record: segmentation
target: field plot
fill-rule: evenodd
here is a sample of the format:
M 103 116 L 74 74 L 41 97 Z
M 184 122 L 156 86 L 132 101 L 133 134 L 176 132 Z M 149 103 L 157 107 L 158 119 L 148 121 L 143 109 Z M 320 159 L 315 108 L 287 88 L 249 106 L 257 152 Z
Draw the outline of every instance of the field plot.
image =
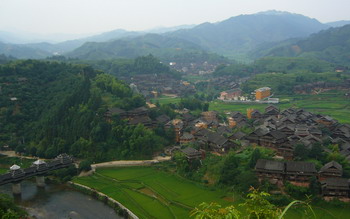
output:
M 111 197 L 120 202 L 141 218 L 159 218 L 163 219 L 172 218 L 189 218 L 189 212 L 200 203 L 205 202 L 217 202 L 223 206 L 232 205 L 237 206 L 242 200 L 241 198 L 232 203 L 232 194 L 227 194 L 212 187 L 207 188 L 167 172 L 162 171 L 152 167 L 127 167 L 123 168 L 111 168 L 101 169 L 91 176 L 76 178 L 74 182 L 80 183 L 103 193 Z M 339 207 L 324 205 L 312 205 L 316 218 L 325 219 L 346 219 L 350 217 L 350 207 Z M 313 216 L 305 217 L 306 208 L 302 206 L 298 206 L 289 210 L 286 216 L 287 219 L 302 218 L 313 218 Z M 244 210 L 239 207 L 240 210 Z
M 217 202 L 224 206 L 232 204 L 224 199 L 226 195 L 223 191 L 198 185 L 190 181 L 160 170 L 150 167 L 130 167 L 126 168 L 109 168 L 98 170 L 96 174 L 86 177 L 76 178 L 74 181 L 85 185 L 102 192 L 119 201 L 141 218 L 188 218 L 190 210 L 202 202 Z
M 330 116 L 342 123 L 350 123 L 350 98 L 345 97 L 343 94 L 335 92 L 330 92 L 316 95 L 303 95 L 283 96 L 279 96 L 280 99 L 287 99 L 291 102 L 287 103 L 276 104 L 282 110 L 291 107 L 303 108 L 304 109 L 311 112 Z M 209 110 L 215 110 L 221 112 L 235 111 L 239 111 L 246 114 L 248 108 L 257 109 L 263 112 L 267 104 L 254 104 L 232 103 L 228 103 L 216 101 L 210 102 Z

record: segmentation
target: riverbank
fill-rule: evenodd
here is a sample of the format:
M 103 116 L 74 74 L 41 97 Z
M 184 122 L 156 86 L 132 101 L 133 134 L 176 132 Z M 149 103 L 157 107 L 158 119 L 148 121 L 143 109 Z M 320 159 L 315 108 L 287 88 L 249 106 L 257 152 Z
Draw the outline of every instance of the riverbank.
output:
M 115 211 L 114 209 L 97 199 L 95 199 L 70 185 L 66 184 L 47 183 L 45 188 L 38 188 L 36 185 L 35 180 L 26 180 L 21 182 L 22 188 L 22 192 L 21 196 L 12 196 L 12 185 L 10 184 L 0 186 L 0 192 L 14 198 L 15 204 L 26 210 L 31 218 L 41 219 L 45 219 L 49 218 L 54 219 L 64 218 L 77 219 L 123 219 Z
M 99 168 L 93 175 L 75 178 L 73 182 L 87 186 L 105 194 L 114 199 L 116 199 L 140 218 L 188 218 L 191 210 L 203 202 L 216 202 L 224 206 L 229 205 L 232 197 L 221 190 L 214 187 L 204 186 L 198 183 L 182 178 L 171 172 L 164 171 L 162 166 L 155 166 L 120 167 L 106 168 Z
M 93 196 L 96 197 L 96 195 L 97 195 L 99 199 L 105 200 L 107 203 L 107 205 L 109 201 L 109 204 L 112 203 L 114 208 L 117 206 L 121 209 L 126 211 L 127 213 L 127 215 L 122 215 L 134 219 L 139 219 L 136 215 L 123 205 L 119 202 L 105 194 L 87 186 L 75 182 L 69 181 L 68 184 L 69 184 L 83 192 L 88 193 L 88 194 Z

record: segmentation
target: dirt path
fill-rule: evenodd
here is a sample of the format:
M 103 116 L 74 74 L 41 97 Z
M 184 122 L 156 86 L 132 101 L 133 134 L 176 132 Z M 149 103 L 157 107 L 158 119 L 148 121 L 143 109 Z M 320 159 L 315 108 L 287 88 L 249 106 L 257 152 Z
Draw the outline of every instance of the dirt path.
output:
M 131 166 L 145 166 L 161 162 L 171 160 L 171 158 L 170 156 L 164 157 L 159 156 L 157 157 L 156 157 L 152 160 L 127 160 L 113 161 L 101 163 L 93 164 L 91 166 L 93 170 L 96 170 L 98 168 L 112 167 Z
M 15 153 L 15 151 L 0 151 L 0 154 L 7 155 L 5 156 L 12 157 L 16 157 L 28 159 L 40 159 L 37 157 L 27 156 L 23 156 Z

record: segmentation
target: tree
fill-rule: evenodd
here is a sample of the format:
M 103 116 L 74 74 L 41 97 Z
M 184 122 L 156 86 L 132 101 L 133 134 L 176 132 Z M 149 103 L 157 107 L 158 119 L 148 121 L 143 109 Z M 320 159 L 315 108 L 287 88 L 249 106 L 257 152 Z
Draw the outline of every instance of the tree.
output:
M 204 202 L 195 208 L 191 211 L 190 216 L 199 219 L 283 219 L 288 210 L 294 205 L 301 204 L 307 207 L 308 211 L 305 210 L 305 214 L 307 215 L 311 212 L 314 218 L 317 218 L 312 208 L 308 202 L 298 201 L 296 200 L 289 203 L 283 210 L 270 203 L 267 199 L 270 195 L 268 193 L 260 191 L 251 187 L 249 194 L 243 203 L 239 205 L 245 209 L 245 211 L 240 211 L 233 206 L 222 207 L 216 203 L 212 203 L 208 204 Z
M 220 183 L 227 185 L 233 185 L 235 177 L 239 175 L 240 174 L 240 170 L 238 169 L 239 165 L 239 158 L 234 155 L 236 154 L 233 153 L 231 153 L 227 155 L 222 166 L 220 175 L 219 182 Z
M 87 171 L 91 170 L 91 161 L 88 160 L 84 160 L 80 162 L 79 165 L 79 171 Z
M 255 148 L 251 156 L 251 158 L 249 162 L 249 166 L 250 168 L 254 168 L 256 164 L 257 160 L 261 158 L 261 154 L 259 148 Z
M 294 156 L 302 160 L 303 160 L 307 159 L 309 154 L 309 150 L 303 145 L 302 144 L 298 144 L 295 148 L 294 152 Z

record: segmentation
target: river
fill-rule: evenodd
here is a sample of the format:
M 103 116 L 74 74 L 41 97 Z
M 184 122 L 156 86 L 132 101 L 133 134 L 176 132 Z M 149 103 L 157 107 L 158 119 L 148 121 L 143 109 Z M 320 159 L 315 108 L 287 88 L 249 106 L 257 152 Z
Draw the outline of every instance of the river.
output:
M 73 189 L 66 185 L 48 185 L 44 188 L 38 188 L 35 183 L 27 180 L 21 182 L 22 188 L 22 193 L 20 197 L 15 197 L 15 202 L 20 206 L 24 207 L 30 216 L 34 216 L 41 219 L 69 219 L 67 218 L 76 219 L 121 219 L 122 217 L 118 216 L 112 208 L 97 200 L 87 195 Z M 6 185 L 0 186 L 0 192 L 8 194 L 12 196 L 12 188 L 10 183 Z

